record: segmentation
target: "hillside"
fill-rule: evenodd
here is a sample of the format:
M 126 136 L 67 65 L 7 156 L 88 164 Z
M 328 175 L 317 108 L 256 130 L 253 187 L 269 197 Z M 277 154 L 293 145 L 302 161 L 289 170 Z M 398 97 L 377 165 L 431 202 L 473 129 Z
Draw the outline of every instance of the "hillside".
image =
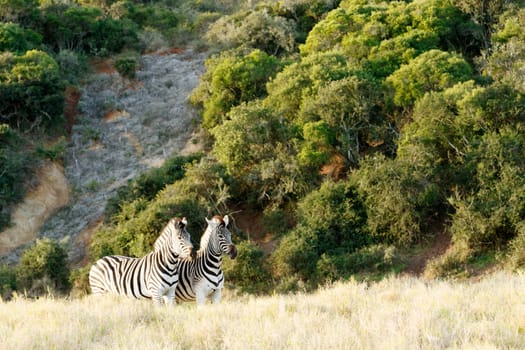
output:
M 379 283 L 368 284 L 355 282 L 337 283 L 332 286 L 322 288 L 313 294 L 277 295 L 265 297 L 240 297 L 229 295 L 219 305 L 208 305 L 198 310 L 194 304 L 177 305 L 173 308 L 153 308 L 150 302 L 110 297 L 95 298 L 91 296 L 74 300 L 41 298 L 37 300 L 27 300 L 21 297 L 9 303 L 0 303 L 0 343 L 7 349 L 200 349 L 358 349 L 427 350 L 450 349 L 523 349 L 525 345 L 525 275 L 499 273 L 476 282 L 453 283 L 442 281 L 425 282 L 409 277 L 387 279 Z
M 392 274 L 407 273 L 432 278 L 468 279 L 499 268 L 517 272 L 525 266 L 525 153 L 525 5 L 524 1 L 448 0 L 312 0 L 196 1 L 106 2 L 95 5 L 51 3 L 20 8 L 15 0 L 8 0 L 0 15 L 0 94 L 5 103 L 0 106 L 0 227 L 7 227 L 21 245 L 12 253 L 1 258 L 11 266 L 0 266 L 3 292 L 60 287 L 60 292 L 88 291 L 86 266 L 103 256 L 114 254 L 139 257 L 149 252 L 162 227 L 172 216 L 186 216 L 195 243 L 206 226 L 203 217 L 230 214 L 234 220 L 231 226 L 239 254 L 235 261 L 223 261 L 227 282 L 239 292 L 266 294 L 316 290 L 327 283 L 354 279 L 376 281 Z M 69 188 L 64 189 L 65 200 L 52 190 L 57 204 L 70 203 L 51 216 L 52 210 L 22 210 L 31 233 L 22 235 L 9 225 L 27 189 L 30 203 L 40 165 L 51 161 L 62 163 Z M 202 140 L 206 151 L 184 156 L 186 144 L 194 148 Z M 33 246 L 17 239 L 37 236 L 52 239 Z M 11 249 L 15 239 L 0 238 L 0 249 Z M 58 281 L 49 260 L 65 268 Z M 50 219 L 33 220 L 31 213 L 41 212 Z M 28 258 L 16 267 L 15 263 L 25 249 Z M 65 141 L 63 130 L 71 130 L 71 137 Z M 90 77 L 88 67 L 99 70 Z
M 48 237 L 57 240 L 68 239 L 71 247 L 70 260 L 76 264 L 84 257 L 91 232 L 102 221 L 107 199 L 114 195 L 115 190 L 146 170 L 160 165 L 174 153 L 183 153 L 185 149 L 194 149 L 195 112 L 188 104 L 187 99 L 191 91 L 196 86 L 204 68 L 205 53 L 197 53 L 190 48 L 175 53 L 161 52 L 142 56 L 136 78 L 132 81 L 121 77 L 107 60 L 94 66 L 96 70 L 88 82 L 82 85 L 77 108 L 76 122 L 73 126 L 65 156 L 63 174 L 47 175 L 45 170 L 38 179 L 39 184 L 19 207 L 19 213 L 13 216 L 13 227 L 0 234 L 6 246 L 0 250 L 2 262 L 14 262 L 35 238 Z M 28 215 L 37 223 L 28 226 Z M 60 189 L 67 192 L 62 197 L 55 192 Z

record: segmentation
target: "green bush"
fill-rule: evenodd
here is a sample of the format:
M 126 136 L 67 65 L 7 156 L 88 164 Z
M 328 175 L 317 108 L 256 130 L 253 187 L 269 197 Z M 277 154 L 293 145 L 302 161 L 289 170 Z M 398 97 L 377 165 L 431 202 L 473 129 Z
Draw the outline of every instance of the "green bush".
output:
M 263 8 L 260 10 L 250 10 L 238 12 L 233 15 L 222 17 L 212 25 L 206 34 L 208 41 L 214 43 L 219 43 L 229 48 L 234 48 L 246 45 L 248 47 L 260 50 L 270 55 L 274 55 L 285 54 L 293 52 L 295 48 L 294 33 L 295 35 L 295 22 L 286 18 L 273 15 L 267 9 Z
M 70 50 L 64 49 L 66 50 L 61 50 L 55 55 L 55 59 L 59 66 L 60 71 L 61 75 L 69 84 L 73 85 L 77 85 L 79 81 L 88 71 L 89 67 L 87 58 L 84 54 Z
M 131 80 L 135 79 L 136 75 L 137 62 L 135 58 L 131 57 L 122 57 L 117 59 L 116 60 L 114 64 L 114 65 L 116 69 L 121 76 Z
M 523 176 L 525 172 L 525 161 L 523 157 L 525 150 L 524 124 L 519 124 L 502 128 L 497 132 L 488 133 L 481 137 L 478 144 L 465 156 L 468 167 L 474 170 L 471 181 L 473 193 L 460 194 L 450 199 L 456 210 L 451 219 L 451 230 L 454 241 L 462 241 L 475 253 L 482 252 L 492 249 L 504 249 L 513 238 L 519 235 L 519 230 L 525 218 L 525 180 Z
M 25 191 L 24 181 L 32 175 L 32 166 L 36 161 L 28 150 L 28 143 L 14 130 L 6 124 L 0 124 L 0 175 L 0 206 L 0 232 L 10 223 L 10 206 L 23 198 Z
M 44 41 L 50 48 L 57 52 L 64 50 L 71 50 L 88 54 L 103 56 L 113 53 L 119 52 L 126 47 L 133 48 L 138 42 L 138 31 L 137 24 L 128 19 L 117 20 L 110 18 L 106 18 L 103 14 L 101 9 L 97 7 L 84 7 L 76 5 L 67 6 L 61 5 L 52 5 L 45 8 L 40 26 L 40 31 L 43 35 Z
M 317 264 L 323 255 L 337 257 L 352 253 L 372 243 L 366 227 L 366 210 L 356 190 L 353 186 L 343 182 L 336 183 L 327 181 L 317 190 L 313 191 L 298 202 L 297 225 L 289 234 L 285 235 L 272 255 L 272 268 L 277 277 L 284 278 L 296 275 L 302 280 L 314 283 L 326 277 L 318 275 Z
M 11 126 L 23 129 L 28 129 L 38 126 L 50 126 L 63 123 L 64 93 L 64 85 L 57 62 L 50 56 L 44 52 L 36 50 L 29 50 L 22 56 L 15 56 L 9 53 L 0 54 L 0 99 L 2 103 L 0 107 L 0 113 Z
M 30 25 L 37 21 L 39 16 L 39 0 L 0 0 L 0 22 L 14 22 L 18 23 L 22 25 Z
M 4 265 L 0 265 L 0 298 L 3 300 L 9 300 L 11 297 L 13 292 L 17 290 L 16 275 L 16 270 L 10 266 Z
M 13 23 L 0 23 L 0 52 L 9 51 L 21 55 L 27 51 L 33 49 L 38 49 L 42 42 L 42 36 L 39 34 L 29 29 L 23 29 L 20 25 Z
M 394 246 L 382 245 L 381 244 L 364 247 L 354 252 L 335 255 L 323 254 L 317 262 L 316 271 L 318 281 L 328 282 L 343 279 L 347 279 L 354 275 L 359 274 L 368 273 L 376 275 L 382 275 L 386 273 L 394 273 L 399 271 L 404 265 L 403 261 Z
M 264 106 L 259 100 L 251 103 L 241 105 L 232 109 L 229 114 L 230 119 L 225 121 L 220 125 L 212 129 L 212 134 L 215 138 L 213 153 L 236 182 L 236 190 L 234 195 L 238 198 L 253 204 L 257 202 L 264 205 L 280 205 L 303 195 L 313 188 L 318 179 L 317 174 L 309 171 L 300 165 L 296 160 L 292 127 L 269 107 Z
M 507 266 L 514 270 L 521 269 L 525 268 L 525 221 L 521 221 L 516 228 L 517 233 L 515 238 L 509 243 L 509 250 L 507 254 Z
M 268 291 L 271 286 L 271 279 L 269 274 L 264 267 L 264 253 L 252 243 L 248 241 L 243 241 L 236 245 L 238 253 L 235 261 L 227 258 L 223 260 L 223 268 L 227 283 L 233 285 L 235 289 L 245 293 L 263 293 Z
M 437 50 L 431 50 L 422 54 L 397 70 L 386 79 L 386 84 L 392 91 L 394 104 L 406 108 L 414 104 L 415 101 L 429 91 L 440 91 L 453 86 L 457 83 L 471 79 L 473 76 L 473 71 L 469 64 L 459 55 Z
M 428 279 L 432 279 L 448 277 L 464 277 L 468 275 L 467 268 L 468 260 L 472 253 L 468 247 L 460 242 L 454 244 L 453 248 L 448 250 L 444 254 L 429 261 L 426 266 L 423 275 Z
M 227 114 L 232 107 L 266 96 L 266 82 L 274 76 L 281 67 L 280 63 L 276 58 L 258 50 L 254 50 L 246 54 L 239 52 L 229 52 L 217 57 L 209 59 L 206 63 L 208 71 L 203 77 L 199 85 L 192 94 L 192 103 L 203 105 L 203 127 L 210 129 L 228 119 Z
M 67 293 L 71 287 L 69 279 L 70 275 L 67 258 L 67 254 L 63 246 L 55 241 L 46 238 L 37 240 L 35 245 L 24 252 L 16 269 L 17 283 L 18 290 L 25 290 L 32 296 L 42 295 L 51 292 Z
M 380 242 L 398 244 L 407 244 L 415 242 L 422 238 L 426 230 L 426 225 L 440 213 L 442 204 L 444 200 L 438 186 L 433 182 L 431 174 L 426 173 L 430 170 L 404 160 L 391 160 L 381 156 L 363 160 L 361 167 L 350 176 L 364 200 L 367 213 L 367 227 L 373 237 Z

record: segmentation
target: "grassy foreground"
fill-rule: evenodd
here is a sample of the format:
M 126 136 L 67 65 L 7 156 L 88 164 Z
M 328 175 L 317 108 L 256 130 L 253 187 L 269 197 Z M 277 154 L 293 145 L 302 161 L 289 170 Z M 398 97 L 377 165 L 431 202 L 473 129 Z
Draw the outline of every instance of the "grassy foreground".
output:
M 228 297 L 219 305 L 208 305 L 198 310 L 194 304 L 177 305 L 173 308 L 155 308 L 151 303 L 113 297 L 96 298 L 91 296 L 72 301 L 46 298 L 35 301 L 18 298 L 12 301 L 0 303 L 0 344 L 5 349 L 332 349 L 525 349 L 525 274 L 512 274 L 498 273 L 477 282 L 452 282 L 438 281 L 428 282 L 410 277 L 392 278 L 371 285 L 355 282 L 340 283 L 311 294 L 263 297 Z

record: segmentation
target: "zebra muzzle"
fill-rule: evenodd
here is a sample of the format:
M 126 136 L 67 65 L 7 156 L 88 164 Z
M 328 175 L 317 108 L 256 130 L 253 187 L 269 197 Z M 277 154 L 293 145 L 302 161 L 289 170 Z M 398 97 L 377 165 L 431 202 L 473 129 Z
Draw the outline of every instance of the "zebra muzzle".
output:
M 229 246 L 228 255 L 231 259 L 235 259 L 237 255 L 237 250 L 235 245 L 232 244 Z

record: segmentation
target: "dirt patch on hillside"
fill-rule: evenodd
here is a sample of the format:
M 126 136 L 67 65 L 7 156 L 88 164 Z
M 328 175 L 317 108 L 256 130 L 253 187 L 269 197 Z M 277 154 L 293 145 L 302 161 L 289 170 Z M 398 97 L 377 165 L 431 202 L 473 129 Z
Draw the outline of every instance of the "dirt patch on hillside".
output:
M 90 63 L 93 68 L 97 74 L 112 74 L 116 72 L 116 70 L 109 60 L 107 59 L 106 59 L 95 58 L 90 60 Z
M 130 116 L 129 112 L 128 112 L 124 110 L 111 110 L 107 112 L 106 112 L 103 119 L 105 122 L 109 122 L 116 121 L 122 118 L 126 118 Z
M 66 129 L 68 134 L 70 134 L 73 126 L 76 122 L 76 117 L 79 112 L 77 108 L 81 95 L 81 94 L 78 88 L 73 86 L 67 86 L 65 92 L 65 101 L 64 114 L 66 121 Z
M 233 215 L 237 228 L 241 230 L 246 235 L 248 239 L 261 249 L 264 252 L 265 256 L 269 256 L 275 249 L 279 240 L 275 238 L 274 233 L 268 231 L 263 224 L 263 213 L 259 211 L 249 210 L 238 210 Z
M 64 169 L 59 164 L 48 162 L 38 172 L 37 177 L 39 180 L 39 185 L 33 190 L 28 193 L 23 203 L 16 206 L 12 216 L 12 221 L 15 225 L 0 233 L 0 254 L 5 254 L 36 239 L 43 223 L 58 209 L 68 203 L 70 199 L 70 190 L 68 182 L 64 174 Z
M 431 242 L 429 242 L 427 247 L 419 254 L 412 256 L 409 261 L 408 266 L 404 272 L 408 274 L 421 275 L 424 271 L 426 267 L 428 262 L 435 258 L 444 254 L 451 245 L 451 235 L 445 230 L 442 228 L 432 236 L 433 238 Z

